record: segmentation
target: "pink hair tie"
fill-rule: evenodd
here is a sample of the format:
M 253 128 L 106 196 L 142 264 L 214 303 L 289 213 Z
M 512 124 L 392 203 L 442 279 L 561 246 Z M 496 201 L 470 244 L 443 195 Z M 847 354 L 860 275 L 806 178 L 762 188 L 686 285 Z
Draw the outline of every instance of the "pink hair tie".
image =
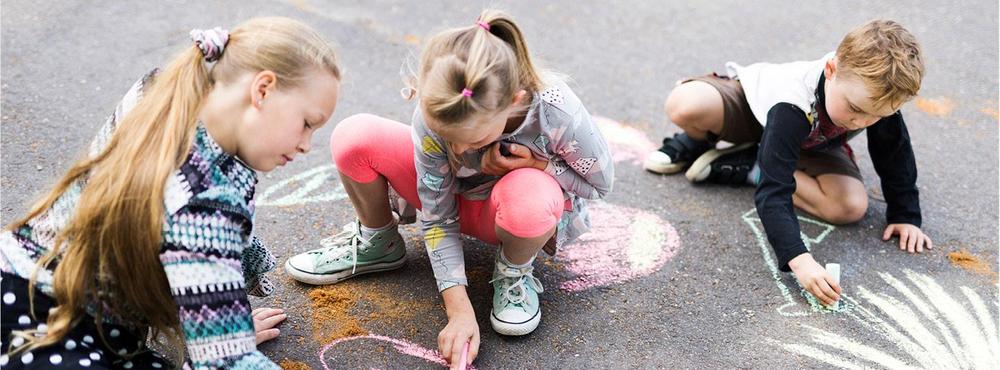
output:
M 464 88 L 461 93 L 464 97 L 472 97 L 473 95 L 473 91 L 467 88 Z
M 487 31 L 491 30 L 490 29 L 490 25 L 487 23 L 480 21 L 477 20 L 477 25 Z

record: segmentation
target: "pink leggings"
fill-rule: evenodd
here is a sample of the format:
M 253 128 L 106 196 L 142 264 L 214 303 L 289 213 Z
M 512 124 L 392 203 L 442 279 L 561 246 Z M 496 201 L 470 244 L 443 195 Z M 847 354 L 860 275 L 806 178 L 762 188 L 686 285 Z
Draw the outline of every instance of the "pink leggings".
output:
M 501 178 L 495 185 L 488 200 L 468 200 L 458 194 L 461 233 L 498 246 L 495 225 L 513 235 L 522 238 L 532 238 L 540 236 L 553 229 L 562 216 L 564 201 L 561 188 L 554 178 L 540 170 L 529 168 L 522 168 L 510 172 Z M 359 183 L 369 183 L 383 176 L 394 190 L 410 204 L 420 209 L 421 205 L 416 188 L 417 181 L 410 127 L 399 122 L 369 114 L 358 114 L 341 121 L 331 135 L 330 144 L 333 161 L 342 174 Z

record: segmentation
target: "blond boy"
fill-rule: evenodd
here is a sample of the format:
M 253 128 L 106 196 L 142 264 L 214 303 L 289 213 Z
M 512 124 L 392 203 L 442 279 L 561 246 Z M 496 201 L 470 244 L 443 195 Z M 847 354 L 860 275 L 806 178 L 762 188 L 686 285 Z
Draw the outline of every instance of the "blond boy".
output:
M 932 247 L 931 239 L 922 233 L 916 167 L 909 136 L 899 108 L 918 93 L 924 71 L 919 45 L 913 35 L 895 21 L 873 20 L 849 32 L 835 51 L 818 60 L 779 64 L 761 63 L 744 66 L 727 62 L 728 76 L 709 75 L 682 80 L 665 101 L 668 118 L 685 132 L 665 139 L 663 147 L 646 158 L 645 169 L 658 173 L 676 173 L 686 169 L 689 181 L 756 185 L 755 206 L 783 271 L 793 271 L 800 284 L 827 305 L 839 299 L 840 287 L 811 255 L 802 241 L 793 206 L 833 224 L 857 223 L 867 213 L 868 197 L 848 140 L 867 128 L 868 148 L 887 203 L 884 240 L 899 234 L 899 248 L 914 253 Z M 720 139 L 736 145 L 723 149 L 713 148 Z

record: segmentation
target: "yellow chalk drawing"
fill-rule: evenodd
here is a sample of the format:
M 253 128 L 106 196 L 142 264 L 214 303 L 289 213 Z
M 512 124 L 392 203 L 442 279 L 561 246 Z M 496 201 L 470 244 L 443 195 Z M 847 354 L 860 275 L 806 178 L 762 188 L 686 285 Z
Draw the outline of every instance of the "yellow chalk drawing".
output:
M 425 135 L 422 140 L 422 151 L 426 154 L 432 154 L 443 155 L 444 153 L 443 149 L 429 136 Z
M 445 233 L 443 229 L 439 227 L 433 227 L 424 234 L 425 242 L 429 249 L 432 250 L 436 249 L 437 246 L 441 240 L 445 237 Z

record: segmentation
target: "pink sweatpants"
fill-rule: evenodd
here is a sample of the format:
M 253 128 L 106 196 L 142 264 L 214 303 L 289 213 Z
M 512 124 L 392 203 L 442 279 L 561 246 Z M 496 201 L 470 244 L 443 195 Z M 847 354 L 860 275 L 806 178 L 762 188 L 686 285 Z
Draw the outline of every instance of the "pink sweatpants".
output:
M 460 223 L 461 232 L 490 244 L 499 245 L 495 230 L 495 225 L 517 237 L 526 238 L 538 237 L 555 227 L 562 215 L 564 204 L 562 189 L 554 178 L 542 171 L 531 168 L 522 168 L 510 172 L 501 178 L 495 185 L 488 200 L 468 200 L 458 194 Z M 417 181 L 410 127 L 399 122 L 369 114 L 358 114 L 341 121 L 331 135 L 330 144 L 333 160 L 340 172 L 355 181 L 361 183 L 370 183 L 380 176 L 385 178 L 393 189 L 410 204 L 420 209 L 421 205 L 416 186 Z

